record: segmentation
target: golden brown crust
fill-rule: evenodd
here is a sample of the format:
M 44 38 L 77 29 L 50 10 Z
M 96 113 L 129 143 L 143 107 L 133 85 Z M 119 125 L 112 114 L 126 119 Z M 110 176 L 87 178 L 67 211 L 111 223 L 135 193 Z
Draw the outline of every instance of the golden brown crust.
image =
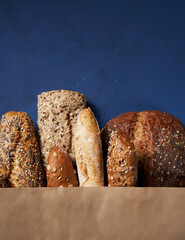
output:
M 102 148 L 100 136 L 100 132 L 98 124 L 94 115 L 90 108 L 81 111 L 78 117 L 76 126 L 75 149 L 75 153 L 77 165 L 79 180 L 81 187 L 87 187 L 104 186 L 103 169 L 103 163 Z
M 93 113 L 90 108 L 88 108 L 84 109 L 84 110 L 80 112 L 79 118 L 82 126 L 92 133 L 95 132 L 98 134 L 100 134 L 100 132 L 98 124 L 96 119 Z
M 76 187 L 78 186 L 77 175 L 76 177 L 76 172 L 73 167 L 72 161 L 68 154 L 62 149 L 58 147 L 52 147 L 49 153 L 48 160 L 48 164 L 46 170 L 47 182 L 47 186 L 50 187 Z
M 108 150 L 107 167 L 108 182 L 108 186 L 117 187 L 136 186 L 137 178 L 137 163 L 134 145 L 133 144 L 130 139 L 126 135 L 119 131 L 112 131 L 110 138 Z
M 9 112 L 2 116 L 1 123 L 1 135 L 0 140 L 1 144 L 0 159 L 1 165 L 4 169 L 5 175 L 4 179 L 6 187 L 36 187 L 45 186 L 45 178 L 43 168 L 41 161 L 39 148 L 34 127 L 32 122 L 28 114 L 23 112 Z M 0 174 L 2 177 L 2 169 L 1 167 Z
M 138 169 L 139 186 L 155 186 L 178 187 L 182 186 L 185 187 L 185 164 L 184 160 L 185 152 L 185 128 L 179 120 L 170 114 L 158 111 L 144 111 L 139 113 L 135 112 L 127 113 L 121 115 L 109 121 L 101 133 L 103 145 L 105 152 L 105 157 L 106 159 L 107 145 L 110 139 L 110 135 L 113 130 L 119 130 L 129 136 L 133 142 L 136 150 L 136 155 L 139 162 Z

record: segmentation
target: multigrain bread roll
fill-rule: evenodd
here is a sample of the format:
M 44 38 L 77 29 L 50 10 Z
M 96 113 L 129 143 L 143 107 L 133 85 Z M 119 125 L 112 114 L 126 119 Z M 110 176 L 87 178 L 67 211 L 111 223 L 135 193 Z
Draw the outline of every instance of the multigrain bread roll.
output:
M 38 96 L 38 131 L 40 143 L 41 152 L 43 161 L 46 168 L 48 156 L 50 149 L 54 146 L 62 147 L 69 155 L 74 163 L 75 163 L 74 143 L 75 127 L 78 115 L 80 111 L 86 108 L 86 101 L 85 96 L 77 92 L 65 90 L 55 90 L 57 91 L 44 92 Z
M 137 162 L 135 150 L 133 143 L 131 141 L 128 136 L 119 131 L 112 131 L 110 138 L 108 149 L 107 166 L 108 186 L 117 187 L 136 186 L 137 178 Z
M 8 187 L 8 183 L 10 170 L 10 165 L 8 161 L 8 158 L 5 158 L 5 152 L 3 151 L 2 144 L 1 129 L 1 122 L 0 124 L 0 185 L 1 189 L 3 187 Z
M 94 115 L 90 108 L 81 111 L 78 117 L 76 126 L 75 145 L 75 151 L 77 167 L 79 180 L 81 187 L 89 187 L 102 186 L 104 185 L 103 168 L 103 163 L 102 148 L 100 136 L 100 132 L 98 124 Z
M 38 187 L 45 186 L 45 178 L 43 168 L 41 161 L 40 153 L 36 136 L 35 130 L 32 122 L 28 114 L 23 112 L 9 112 L 2 116 L 1 123 L 0 148 L 0 185 L 3 187 Z
M 47 181 L 47 186 L 50 187 L 77 187 L 78 185 L 77 177 L 76 174 L 76 170 L 74 170 L 71 158 L 69 156 L 64 150 L 58 147 L 52 147 L 49 153 L 48 160 L 48 162 L 46 171 Z
M 160 111 L 145 111 L 141 112 L 132 112 L 123 114 L 109 121 L 102 131 L 101 134 L 104 152 L 106 160 L 108 147 L 112 131 L 118 130 L 127 135 L 133 142 L 136 151 L 136 155 L 138 162 L 138 186 L 163 187 L 185 187 L 185 129 L 181 122 L 178 119 L 171 115 Z

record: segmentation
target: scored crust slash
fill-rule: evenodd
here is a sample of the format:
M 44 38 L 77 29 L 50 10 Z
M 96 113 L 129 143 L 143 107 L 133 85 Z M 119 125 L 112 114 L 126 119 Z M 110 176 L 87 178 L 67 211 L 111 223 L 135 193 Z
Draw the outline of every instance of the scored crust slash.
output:
M 154 187 L 185 187 L 185 129 L 182 123 L 175 117 L 170 114 L 159 111 L 154 111 L 132 112 L 122 114 L 108 122 L 101 132 L 97 121 L 91 109 L 87 107 L 85 96 L 77 92 L 65 90 L 57 90 L 41 93 L 38 97 L 38 139 L 31 119 L 27 113 L 21 112 L 9 112 L 3 115 L 0 124 L 0 187 L 78 187 L 98 187 L 107 185 L 111 187 L 133 187 L 137 186 Z

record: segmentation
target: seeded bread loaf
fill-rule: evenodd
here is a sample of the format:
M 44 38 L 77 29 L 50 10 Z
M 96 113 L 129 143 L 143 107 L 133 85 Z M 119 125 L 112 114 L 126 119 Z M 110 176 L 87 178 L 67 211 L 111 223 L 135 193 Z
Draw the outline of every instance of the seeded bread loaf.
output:
M 107 157 L 108 145 L 112 131 L 118 130 L 127 135 L 133 142 L 136 151 L 136 155 L 138 162 L 138 186 L 163 187 L 185 187 L 185 129 L 181 122 L 178 119 L 171 115 L 160 111 L 144 111 L 142 112 L 132 112 L 123 114 L 109 121 L 102 131 L 101 134 L 104 152 L 105 154 L 105 161 Z
M 49 153 L 48 160 L 47 168 L 46 170 L 47 182 L 47 186 L 50 187 L 77 187 L 78 185 L 77 177 L 76 174 L 76 170 L 74 170 L 71 158 L 69 156 L 64 150 L 58 147 L 52 147 Z
M 98 124 L 94 115 L 90 108 L 88 108 L 81 111 L 78 117 L 76 126 L 75 145 L 75 150 L 77 167 L 80 186 L 83 187 L 89 187 L 104 186 L 103 167 L 103 161 L 102 148 L 100 136 L 100 132 Z
M 0 125 L 0 187 L 8 187 L 8 183 L 10 170 L 10 164 L 8 162 L 8 158 L 5 158 L 5 152 L 3 150 L 2 145 L 1 130 L 1 123 Z
M 137 178 L 137 163 L 135 149 L 133 144 L 129 137 L 119 131 L 112 131 L 110 137 L 109 145 L 108 147 L 107 166 L 108 186 L 117 187 L 136 186 Z
M 40 141 L 40 145 L 42 157 L 45 166 L 46 168 L 47 163 L 48 155 L 51 148 L 55 146 L 62 147 L 69 155 L 75 164 L 74 142 L 75 126 L 79 112 L 85 108 L 86 108 L 86 101 L 85 96 L 77 92 L 64 90 L 55 90 L 57 91 L 44 92 L 38 96 L 38 132 Z
M 2 187 L 38 187 L 45 186 L 45 178 L 43 168 L 41 161 L 40 153 L 36 136 L 35 130 L 32 122 L 28 114 L 23 112 L 9 112 L 2 116 L 1 122 L 0 151 L 0 183 Z

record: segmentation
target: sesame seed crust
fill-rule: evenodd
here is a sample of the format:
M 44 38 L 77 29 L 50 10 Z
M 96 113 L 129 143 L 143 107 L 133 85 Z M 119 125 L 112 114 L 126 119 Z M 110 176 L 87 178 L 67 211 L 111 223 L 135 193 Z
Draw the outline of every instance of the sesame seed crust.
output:
M 38 143 L 34 127 L 30 117 L 27 113 L 21 112 L 9 112 L 2 116 L 0 131 L 1 129 L 0 144 L 0 181 L 2 187 L 40 187 L 45 186 L 45 178 L 39 150 Z
M 125 113 L 109 121 L 101 132 L 102 141 L 105 161 L 106 162 L 109 143 L 112 131 L 118 130 L 125 134 L 130 138 L 134 145 L 138 162 L 138 186 L 148 186 L 152 187 L 156 186 L 161 187 L 185 187 L 185 128 L 179 120 L 170 114 L 158 111 L 144 111 L 139 113 L 135 112 Z

